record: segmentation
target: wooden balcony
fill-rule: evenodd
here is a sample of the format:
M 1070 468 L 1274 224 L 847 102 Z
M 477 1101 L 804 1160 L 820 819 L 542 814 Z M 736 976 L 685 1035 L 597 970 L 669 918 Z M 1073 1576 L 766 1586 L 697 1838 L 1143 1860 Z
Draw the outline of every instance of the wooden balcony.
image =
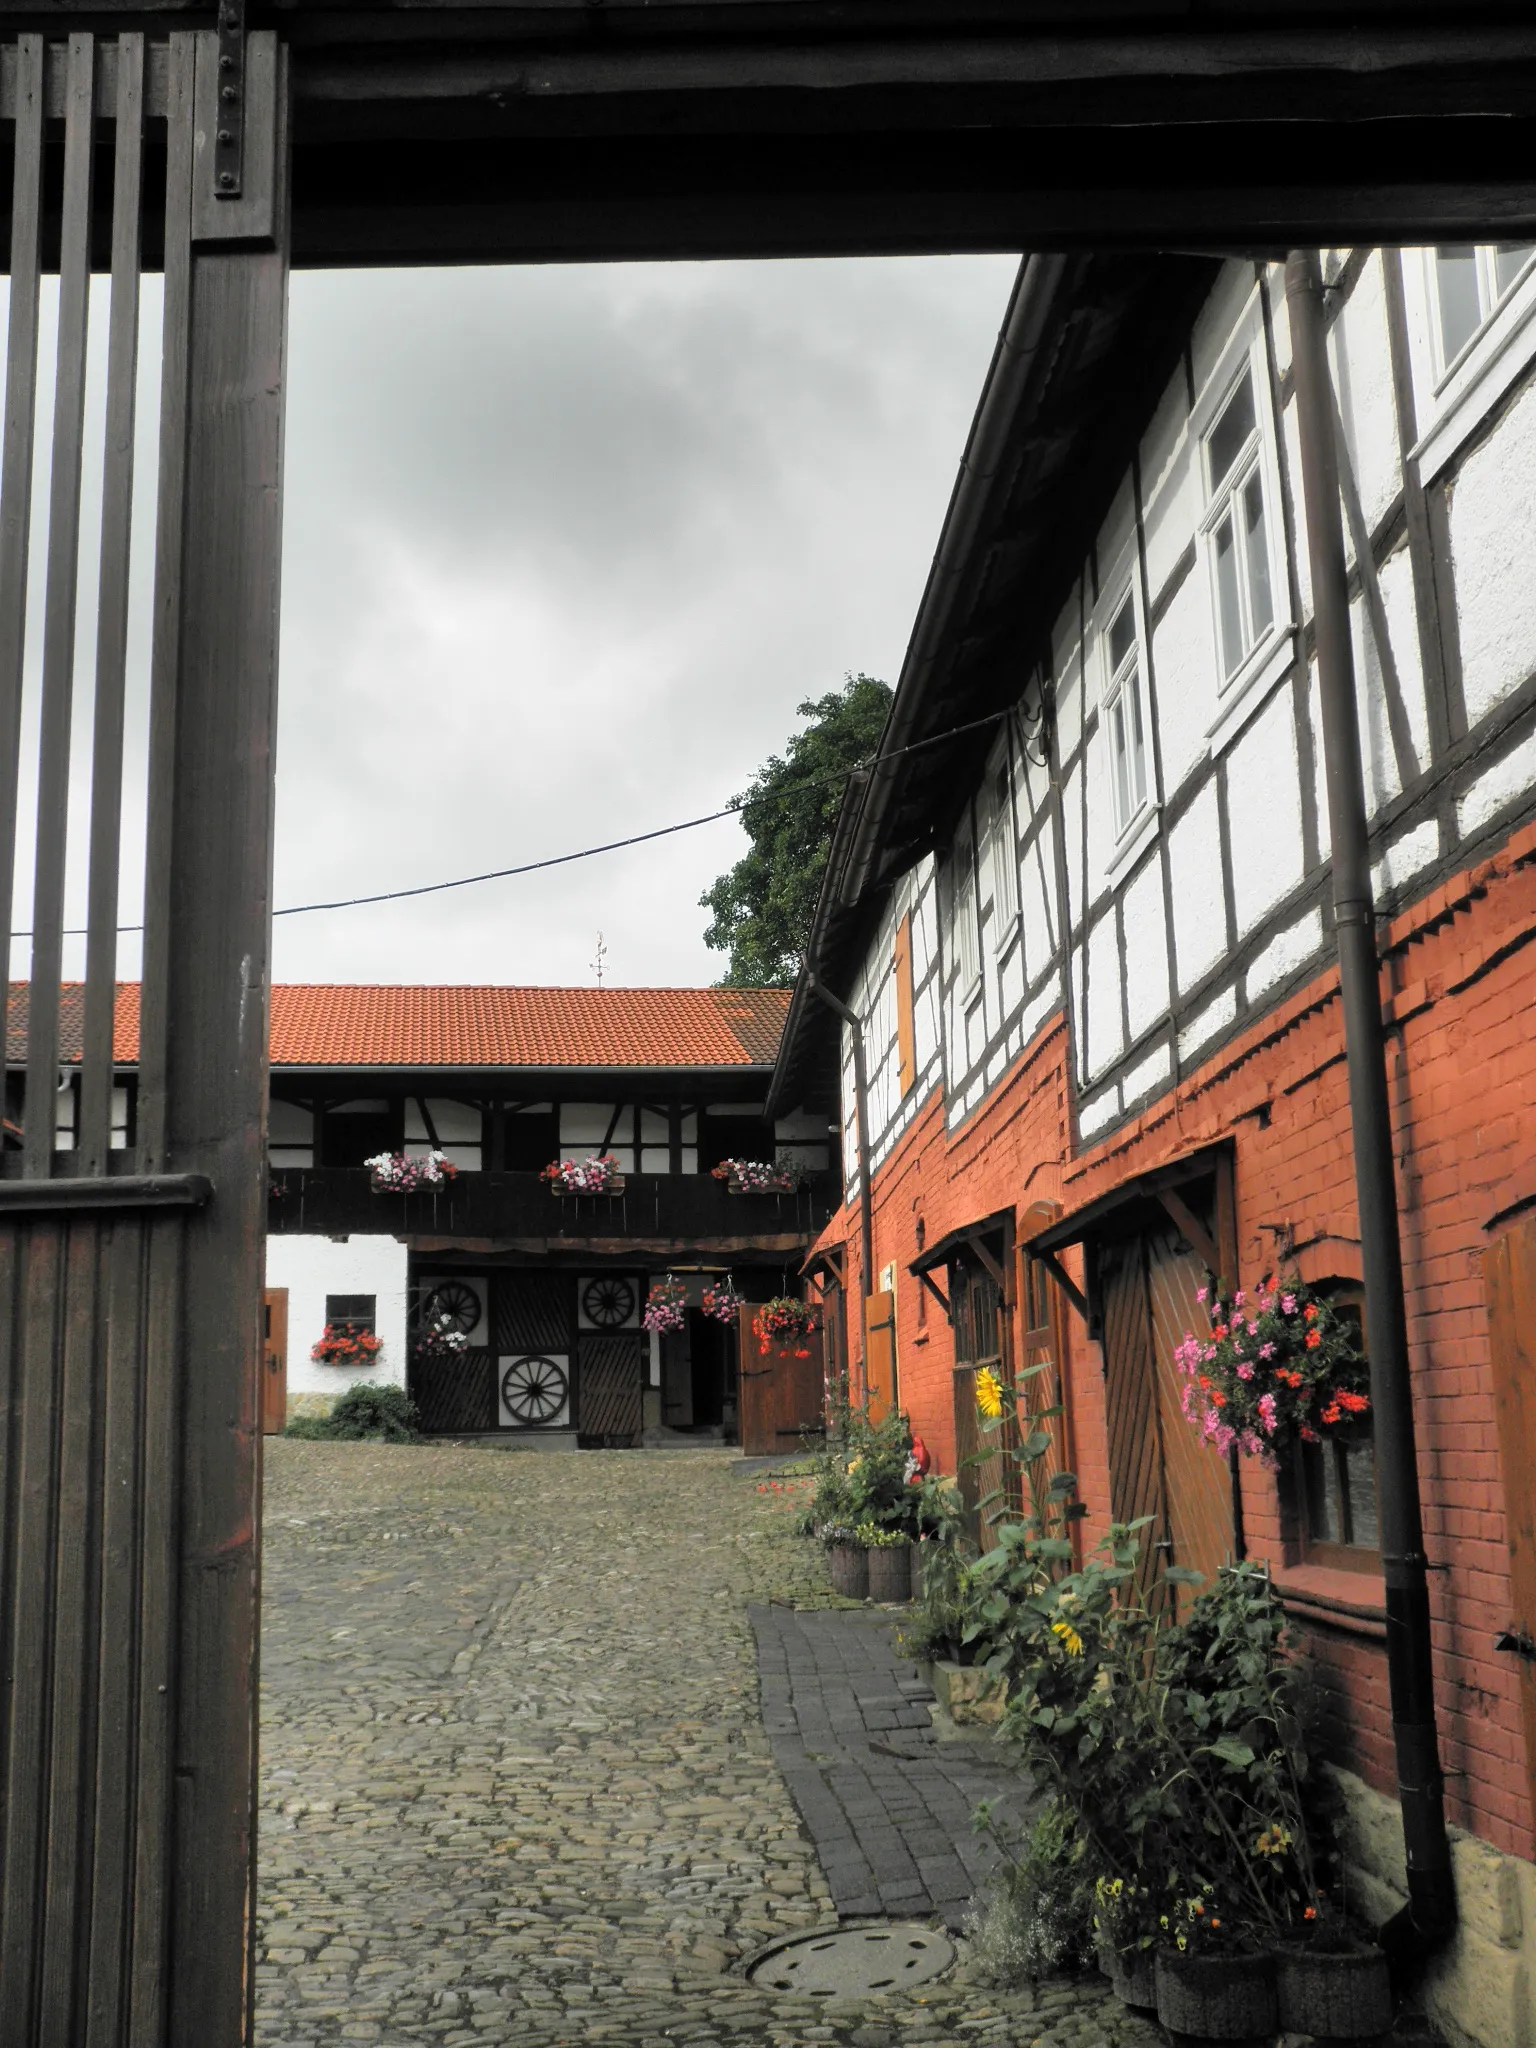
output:
M 623 1193 L 597 1196 L 557 1195 L 533 1172 L 462 1173 L 445 1189 L 404 1195 L 373 1192 L 366 1168 L 290 1169 L 272 1170 L 267 1225 L 271 1234 L 353 1235 L 384 1234 L 407 1237 L 421 1249 L 500 1249 L 531 1254 L 728 1253 L 784 1254 L 810 1244 L 839 1204 L 836 1176 L 817 1173 L 793 1193 L 733 1193 L 710 1175 L 627 1175 Z

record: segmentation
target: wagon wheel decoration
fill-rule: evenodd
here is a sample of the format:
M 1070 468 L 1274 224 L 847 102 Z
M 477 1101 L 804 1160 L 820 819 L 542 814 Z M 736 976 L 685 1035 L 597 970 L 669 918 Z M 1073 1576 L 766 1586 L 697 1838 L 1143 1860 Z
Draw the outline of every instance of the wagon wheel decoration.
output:
M 633 1283 L 622 1278 L 603 1276 L 589 1280 L 582 1289 L 581 1306 L 590 1323 L 597 1328 L 617 1328 L 627 1323 L 634 1315 L 637 1298 Z
M 567 1398 L 568 1386 L 566 1374 L 553 1359 L 541 1355 L 516 1359 L 506 1368 L 501 1381 L 501 1396 L 506 1410 L 517 1422 L 529 1424 L 545 1423 L 560 1412 Z
M 480 1320 L 481 1306 L 479 1297 L 473 1288 L 460 1281 L 447 1281 L 437 1286 L 426 1299 L 421 1314 L 423 1327 L 445 1331 L 470 1332 Z

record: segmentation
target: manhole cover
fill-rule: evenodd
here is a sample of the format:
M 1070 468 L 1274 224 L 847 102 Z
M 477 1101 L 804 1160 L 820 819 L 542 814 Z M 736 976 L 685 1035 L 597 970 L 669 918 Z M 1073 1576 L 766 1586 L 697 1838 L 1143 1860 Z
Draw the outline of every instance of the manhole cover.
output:
M 820 1997 L 854 1997 L 870 1992 L 902 1989 L 928 1981 L 948 1969 L 954 1958 L 954 1946 L 946 1936 L 919 1924 L 894 1923 L 799 1937 L 777 1946 L 748 1969 L 750 1981 L 779 1990 Z

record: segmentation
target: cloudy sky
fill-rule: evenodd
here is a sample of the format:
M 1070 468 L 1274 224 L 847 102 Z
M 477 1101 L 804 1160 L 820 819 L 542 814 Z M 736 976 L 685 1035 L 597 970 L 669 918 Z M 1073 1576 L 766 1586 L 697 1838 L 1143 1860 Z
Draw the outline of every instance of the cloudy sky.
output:
M 1006 257 L 297 275 L 292 282 L 276 896 L 278 906 L 384 890 L 534 860 L 718 808 L 792 732 L 796 704 L 859 669 L 894 680 L 1016 264 Z M 641 849 L 400 905 L 277 920 L 275 979 L 587 982 L 601 929 L 610 984 L 712 981 L 725 961 L 704 947 L 699 895 L 744 849 L 730 820 Z M 155 348 L 146 347 L 140 411 L 140 480 L 153 478 Z M 77 776 L 71 820 L 71 911 L 83 906 L 85 789 Z M 130 790 L 122 910 L 135 916 L 142 820 Z M 147 667 L 149 560 L 140 556 L 133 641 L 135 674 Z M 45 500 L 51 302 L 45 305 L 38 501 Z M 99 414 L 105 303 L 94 314 L 91 414 Z M 130 784 L 141 747 L 143 689 L 130 687 Z M 15 925 L 30 922 L 30 862 L 22 856 Z M 77 674 L 87 683 L 94 639 L 84 602 Z M 93 562 L 93 488 L 88 474 L 82 552 Z M 33 588 L 29 654 L 40 645 L 40 587 Z M 146 343 L 160 312 L 153 283 L 146 297 Z M 77 733 L 89 727 L 88 690 L 77 692 Z M 45 550 L 34 532 L 34 587 Z

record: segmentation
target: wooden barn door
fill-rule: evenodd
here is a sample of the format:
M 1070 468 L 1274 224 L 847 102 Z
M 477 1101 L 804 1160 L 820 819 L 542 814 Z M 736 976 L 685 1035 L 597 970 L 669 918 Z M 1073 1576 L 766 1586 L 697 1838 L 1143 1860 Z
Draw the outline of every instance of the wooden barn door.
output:
M 1506 1541 L 1510 1560 L 1509 1627 L 1499 1641 L 1517 1663 L 1529 1791 L 1536 1805 L 1536 1483 L 1531 1476 L 1536 1469 L 1536 1215 L 1528 1214 L 1496 1237 L 1486 1253 L 1485 1269 L 1494 1388 L 1502 1470 Z
M 243 146 L 221 141 L 219 48 L 213 35 L 0 37 L 10 281 L 0 473 L 0 902 L 9 907 L 17 873 L 31 874 L 27 951 L 0 937 L 0 999 L 17 978 L 28 1044 L 23 1144 L 0 1173 L 0 2022 L 7 2048 L 209 2048 L 248 2039 L 251 1994 L 266 1075 L 286 276 L 284 89 L 273 35 L 237 42 Z M 114 1015 L 119 897 L 121 821 L 147 815 L 136 1147 L 112 1148 Z M 77 1143 L 54 1149 L 67 871 L 83 864 L 87 937 Z M 140 349 L 158 353 L 159 453 L 151 518 L 133 471 Z M 136 530 L 155 560 L 151 653 L 143 678 L 130 660 L 129 568 Z M 91 430 L 84 379 L 91 325 L 105 326 L 105 430 Z M 93 716 L 74 724 L 77 631 L 93 649 Z M 139 289 L 146 255 L 164 267 L 163 319 L 155 332 Z M 71 788 L 90 785 L 90 827 L 78 850 L 67 845 Z M 39 364 L 46 271 L 58 274 L 56 338 Z M 124 731 L 147 691 L 147 770 Z M 39 706 L 34 745 L 22 746 L 22 679 Z M 81 547 L 85 494 L 101 503 L 99 538 Z M 110 280 L 91 290 L 92 249 L 110 256 Z
M 995 1493 L 1007 1493 L 1008 1462 L 1002 1455 L 1003 1444 L 1017 1440 L 1011 1428 L 1006 1436 L 995 1427 L 984 1432 L 977 1405 L 977 1376 L 985 1367 L 1008 1384 L 1004 1296 L 994 1276 L 969 1250 L 960 1250 L 949 1264 L 950 1310 L 954 1333 L 953 1405 L 958 1483 L 965 1506 L 968 1532 L 979 1547 L 990 1548 L 996 1541 L 990 1510 L 980 1505 Z
M 822 1345 L 814 1335 L 798 1346 L 769 1343 L 766 1349 L 752 1330 L 753 1308 L 744 1305 L 739 1314 L 740 1441 L 744 1456 L 792 1456 L 806 1438 L 820 1437 L 825 1431 Z
M 266 1289 L 263 1296 L 263 1367 L 261 1409 L 261 1427 L 263 1435 L 280 1434 L 287 1425 L 287 1402 L 288 1289 Z
M 1208 1328 L 1208 1317 L 1196 1294 L 1211 1276 L 1188 1250 L 1181 1249 L 1177 1230 L 1171 1225 L 1149 1232 L 1146 1241 L 1147 1286 L 1163 1443 L 1163 1467 L 1174 1563 L 1200 1571 L 1208 1583 L 1234 1556 L 1233 1476 L 1230 1461 L 1216 1451 L 1182 1413 L 1181 1398 L 1185 1381 L 1174 1356 L 1185 1334 Z
M 898 1403 L 898 1378 L 896 1340 L 896 1298 L 894 1290 L 880 1289 L 864 1299 L 866 1409 L 871 1422 L 877 1423 L 884 1419 Z
M 583 1331 L 578 1340 L 578 1440 L 584 1446 L 598 1448 L 638 1447 L 641 1435 L 644 1374 L 649 1347 L 644 1331 Z
M 1138 1578 L 1143 1596 L 1151 1605 L 1157 1598 L 1157 1580 L 1165 1564 L 1171 1561 L 1162 1437 L 1143 1245 L 1138 1237 L 1099 1246 L 1096 1274 L 1101 1316 L 1112 1515 L 1117 1522 L 1129 1523 L 1149 1516 L 1150 1524 L 1143 1539 Z

